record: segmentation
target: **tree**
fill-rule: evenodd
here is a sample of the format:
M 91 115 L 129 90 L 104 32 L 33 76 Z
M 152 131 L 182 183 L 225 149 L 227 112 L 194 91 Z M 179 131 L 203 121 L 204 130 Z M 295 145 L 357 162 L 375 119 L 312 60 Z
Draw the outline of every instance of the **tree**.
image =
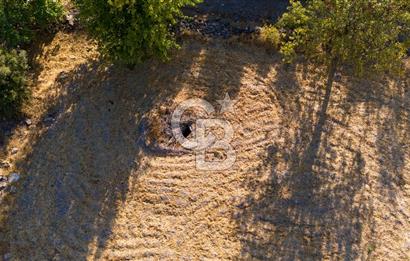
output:
M 324 64 L 327 69 L 327 76 L 326 91 L 312 139 L 305 153 L 306 157 L 303 161 L 305 171 L 311 172 L 314 160 L 317 154 L 326 118 L 326 112 L 330 101 L 332 86 L 336 72 L 342 67 L 351 68 L 354 74 L 361 76 L 368 75 L 372 73 L 401 73 L 403 66 L 403 61 L 410 36 L 410 1 L 406 0 L 307 0 L 303 4 L 299 1 L 292 0 L 288 12 L 284 14 L 278 22 L 277 26 L 281 32 L 282 45 L 280 50 L 286 62 L 292 62 L 297 53 L 301 53 L 309 60 L 319 64 Z
M 171 25 L 176 24 L 176 18 L 181 15 L 181 7 L 188 5 L 192 5 L 199 2 L 199 0 L 167 0 L 163 1 L 153 0 L 76 0 L 83 21 L 88 28 L 91 35 L 97 39 L 102 53 L 115 61 L 119 61 L 129 65 L 134 65 L 154 56 L 164 59 L 168 58 L 169 51 L 177 46 L 170 29 Z
M 398 41 L 405 33 L 409 38 L 410 22 L 410 2 L 406 0 L 308 0 L 305 5 L 298 1 L 292 0 L 288 12 L 284 14 L 278 23 L 278 27 L 282 31 L 283 43 L 281 50 L 286 62 L 291 62 L 297 53 L 302 53 L 307 59 L 327 66 L 327 90 L 330 91 L 336 71 L 342 66 L 350 66 L 356 74 L 361 76 L 371 73 L 400 73 L 402 66 L 402 61 L 406 51 L 406 43 Z

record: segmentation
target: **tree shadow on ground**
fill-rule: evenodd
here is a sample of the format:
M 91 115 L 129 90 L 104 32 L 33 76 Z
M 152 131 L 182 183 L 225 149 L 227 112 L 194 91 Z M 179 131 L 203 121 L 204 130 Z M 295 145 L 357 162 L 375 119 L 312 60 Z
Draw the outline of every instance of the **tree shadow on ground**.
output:
M 9 214 L 10 248 L 13 258 L 21 259 L 44 260 L 54 259 L 63 260 L 84 260 L 88 258 L 99 259 L 109 236 L 118 208 L 125 199 L 130 175 L 138 176 L 143 173 L 143 165 L 140 160 L 144 157 L 144 150 L 138 141 L 144 133 L 143 116 L 154 107 L 175 95 L 181 87 L 180 77 L 185 71 L 190 70 L 191 63 L 199 49 L 194 49 L 183 59 L 175 58 L 172 64 L 149 62 L 132 71 L 112 66 L 107 66 L 98 61 L 83 64 L 63 77 L 56 83 L 62 94 L 45 115 L 42 122 L 47 125 L 45 130 L 32 145 L 30 153 L 17 165 L 23 176 L 22 184 L 16 197 L 13 211 Z
M 301 86 L 294 76 L 295 72 L 294 68 L 282 69 L 278 68 L 277 81 L 273 83 L 272 102 L 279 104 L 282 111 L 280 130 L 265 153 L 255 176 L 249 177 L 245 183 L 251 193 L 235 215 L 242 244 L 241 259 L 272 260 L 331 260 L 335 259 L 352 260 L 369 257 L 374 247 L 374 223 L 372 219 L 373 207 L 372 199 L 368 197 L 369 174 L 366 159 L 377 157 L 381 182 L 388 183 L 380 187 L 388 189 L 393 199 L 400 190 L 398 184 L 403 183 L 402 177 L 404 173 L 403 160 L 405 154 L 404 145 L 407 134 L 400 130 L 408 126 L 408 111 L 404 110 L 409 99 L 388 91 L 375 90 L 370 94 L 367 88 L 374 87 L 375 83 L 366 86 L 361 82 L 343 83 L 349 91 L 345 94 L 340 91 L 346 88 L 336 83 L 332 95 L 327 97 L 319 79 L 315 79 L 305 86 Z M 376 117 L 365 124 L 351 118 L 357 117 L 366 122 L 369 112 Z M 392 101 L 386 104 L 384 96 L 393 96 Z M 379 82 L 380 87 L 386 82 Z M 376 133 L 376 140 L 371 138 Z M 383 107 L 388 113 L 382 112 Z M 383 118 L 376 118 L 383 114 Z M 374 152 L 368 148 L 375 148 Z
M 29 153 L 16 164 L 22 175 L 22 180 L 15 198 L 14 207 L 8 216 L 9 248 L 13 258 L 22 259 L 46 260 L 51 258 L 73 260 L 97 259 L 102 258 L 104 249 L 112 232 L 112 227 L 119 208 L 124 201 L 130 188 L 130 176 L 137 177 L 144 174 L 143 158 L 155 152 L 146 150 L 146 145 L 140 142 L 146 131 L 145 115 L 163 105 L 169 105 L 180 92 L 185 92 L 189 97 L 203 97 L 213 102 L 217 99 L 224 99 L 225 90 L 234 96 L 240 87 L 244 64 L 239 64 L 227 70 L 217 70 L 225 67 L 228 55 L 221 55 L 225 51 L 224 47 L 207 49 L 208 44 L 188 41 L 170 63 L 148 62 L 131 71 L 113 66 L 107 66 L 99 61 L 91 61 L 57 77 L 54 88 L 58 89 L 60 95 L 56 101 L 50 101 L 50 108 L 43 116 L 40 122 L 45 128 L 32 143 Z M 199 91 L 191 90 L 191 85 L 200 86 Z M 240 55 L 240 51 L 234 49 L 235 54 Z M 218 80 L 227 81 L 224 85 Z
M 14 209 L 9 218 L 11 233 L 10 244 L 13 257 L 23 259 L 46 260 L 51 258 L 74 260 L 99 259 L 111 235 L 116 215 L 130 188 L 129 178 L 144 174 L 144 148 L 137 142 L 144 131 L 141 124 L 144 115 L 158 104 L 166 104 L 183 88 L 189 98 L 198 95 L 212 102 L 223 98 L 226 91 L 235 98 L 242 87 L 247 88 L 255 82 L 243 83 L 243 76 L 251 66 L 257 70 L 256 81 L 263 83 L 274 65 L 257 63 L 262 52 L 244 54 L 243 50 L 229 49 L 230 55 L 226 55 L 226 47 L 207 49 L 197 43 L 182 50 L 181 57 L 191 53 L 182 59 L 176 58 L 169 64 L 148 63 L 132 72 L 113 67 L 106 68 L 98 62 L 85 64 L 60 79 L 64 94 L 44 117 L 52 116 L 47 129 L 32 146 L 32 150 L 19 167 L 25 177 L 17 195 Z M 272 83 L 271 100 L 282 109 L 279 134 L 267 149 L 255 176 L 250 176 L 244 185 L 252 193 L 242 205 L 235 218 L 242 247 L 240 259 L 283 260 L 358 259 L 367 249 L 361 249 L 363 234 L 372 234 L 372 203 L 363 192 L 368 180 L 363 149 L 364 140 L 355 145 L 347 144 L 339 136 L 340 126 L 348 128 L 349 116 L 359 101 L 354 93 L 340 99 L 337 87 L 328 106 L 323 106 L 324 93 L 317 78 L 312 78 L 310 86 L 300 86 L 295 67 L 286 69 L 278 64 L 276 82 Z M 201 92 L 185 88 L 192 85 L 203 87 Z M 241 59 L 225 60 L 233 55 L 242 55 Z M 233 64 L 231 69 L 223 70 L 227 63 Z M 305 69 L 304 75 L 318 75 Z M 351 100 L 353 106 L 344 106 L 344 102 Z M 365 125 L 362 137 L 370 127 Z
M 409 146 L 409 135 L 410 115 L 409 106 L 410 102 L 409 83 L 408 79 L 409 71 L 407 71 L 405 77 L 393 81 L 386 79 L 375 81 L 354 80 L 349 88 L 349 102 L 364 104 L 364 110 L 367 115 L 373 115 L 369 120 L 373 117 L 378 124 L 372 127 L 370 122 L 367 123 L 368 128 L 373 127 L 375 153 L 374 157 L 378 162 L 378 189 L 383 197 L 387 199 L 391 204 L 395 204 L 397 199 L 398 191 L 401 191 L 406 183 L 406 176 L 405 161 Z M 371 133 L 362 133 L 368 135 Z
M 280 59 L 276 56 L 268 60 L 276 64 L 264 63 L 267 59 L 257 59 L 263 52 L 250 52 L 248 57 L 241 51 L 241 59 L 235 58 L 235 49 L 222 44 L 222 48 L 217 48 L 212 51 L 205 49 L 200 64 L 196 85 L 203 85 L 207 91 L 204 98 L 210 101 L 222 99 L 227 92 L 235 99 L 242 88 L 257 88 L 259 83 L 265 83 L 273 67 L 277 67 L 276 81 L 270 84 L 274 87 L 271 93 L 272 103 L 278 104 L 281 109 L 280 133 L 269 147 L 255 175 L 250 176 L 245 184 L 249 191 L 254 191 L 240 207 L 242 210 L 234 216 L 239 228 L 238 234 L 242 244 L 241 259 L 280 260 L 318 260 L 327 258 L 352 260 L 359 257 L 363 251 L 361 247 L 362 234 L 373 230 L 371 216 L 373 210 L 371 202 L 367 202 L 363 191 L 369 179 L 365 170 L 366 163 L 360 147 L 354 148 L 338 148 L 339 144 L 330 139 L 335 124 L 344 125 L 343 121 L 329 116 L 328 107 L 332 103 L 331 97 L 323 91 L 321 75 L 311 70 L 308 65 L 302 65 L 302 75 L 307 78 L 313 76 L 309 86 L 300 86 L 296 74 L 297 67 L 281 65 Z M 227 70 L 219 70 L 227 63 L 233 66 Z M 342 115 L 349 115 L 350 107 L 344 109 Z M 328 162 L 331 157 L 338 157 L 338 162 Z M 225 55 L 226 49 L 230 49 L 229 61 Z M 256 71 L 255 80 L 250 75 L 251 71 Z M 258 177 L 266 177 L 262 182 Z

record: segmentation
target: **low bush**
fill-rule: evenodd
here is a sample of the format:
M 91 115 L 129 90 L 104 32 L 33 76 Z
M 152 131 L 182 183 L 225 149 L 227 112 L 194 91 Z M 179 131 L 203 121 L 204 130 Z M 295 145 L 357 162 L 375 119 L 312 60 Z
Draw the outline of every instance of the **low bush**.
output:
M 264 45 L 270 49 L 273 49 L 278 50 L 279 48 L 281 37 L 279 30 L 274 26 L 272 25 L 265 25 L 267 26 L 263 26 L 260 30 L 259 41 L 263 43 Z
M 55 0 L 0 0 L 0 118 L 12 118 L 19 114 L 21 108 L 28 95 L 26 83 L 26 74 L 28 69 L 26 51 L 18 51 L 22 45 L 28 44 L 32 39 L 37 31 L 46 29 L 50 26 L 58 22 L 63 13 L 63 8 L 59 1 Z
M 26 99 L 28 95 L 25 82 L 26 82 L 26 73 L 28 68 L 26 54 L 24 51 L 18 51 L 14 50 L 10 51 L 0 48 L 0 118 L 10 118 L 17 115 L 23 103 Z

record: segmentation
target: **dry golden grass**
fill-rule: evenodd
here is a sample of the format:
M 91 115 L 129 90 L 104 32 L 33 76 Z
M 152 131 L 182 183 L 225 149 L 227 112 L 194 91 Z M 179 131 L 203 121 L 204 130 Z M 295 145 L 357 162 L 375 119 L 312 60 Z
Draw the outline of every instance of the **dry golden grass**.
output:
M 303 64 L 288 68 L 282 66 L 279 55 L 267 55 L 263 49 L 231 41 L 195 40 L 185 38 L 181 49 L 169 63 L 148 62 L 132 71 L 116 67 L 106 67 L 98 61 L 95 46 L 83 33 L 57 33 L 50 42 L 40 47 L 35 59 L 40 67 L 33 74 L 33 101 L 26 111 L 33 120 L 33 127 L 18 126 L 7 147 L 21 147 L 19 154 L 7 158 L 23 176 L 17 192 L 6 203 L 12 203 L 13 215 L 6 211 L 7 223 L 2 225 L 2 253 L 9 252 L 18 260 L 32 259 L 103 260 L 179 259 L 244 260 L 282 259 L 291 260 L 410 260 L 408 245 L 410 226 L 410 110 L 409 80 L 372 82 L 345 77 L 336 83 L 323 129 L 316 128 L 324 91 L 319 69 Z M 195 170 L 195 157 L 190 153 L 178 156 L 149 154 L 138 146 L 141 119 L 150 114 L 158 118 L 167 111 L 162 106 L 172 107 L 188 98 L 201 97 L 216 105 L 215 101 L 224 97 L 226 91 L 237 101 L 234 112 L 220 116 L 234 125 L 237 162 L 229 171 L 206 172 Z M 41 124 L 43 117 L 51 112 L 57 120 L 50 126 Z M 160 136 L 162 132 L 159 127 L 155 135 Z

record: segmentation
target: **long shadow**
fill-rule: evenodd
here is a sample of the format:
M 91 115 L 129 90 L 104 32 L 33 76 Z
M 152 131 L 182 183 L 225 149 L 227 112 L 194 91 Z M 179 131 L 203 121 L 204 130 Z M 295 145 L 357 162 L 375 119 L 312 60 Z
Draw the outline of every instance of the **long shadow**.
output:
M 267 150 L 267 156 L 260 165 L 255 176 L 250 177 L 246 182 L 250 191 L 254 191 L 247 198 L 237 216 L 239 230 L 237 234 L 241 235 L 242 249 L 240 259 L 269 260 L 319 260 L 328 259 L 354 260 L 362 256 L 365 250 L 361 249 L 362 233 L 373 230 L 371 218 L 372 205 L 364 199 L 363 189 L 369 178 L 364 170 L 366 163 L 359 147 L 345 151 L 340 155 L 336 144 L 332 143 L 333 122 L 329 119 L 327 112 L 331 104 L 329 91 L 323 94 L 318 79 L 314 79 L 311 87 L 301 86 L 292 74 L 296 73 L 295 68 L 279 69 L 271 100 L 278 103 L 283 111 L 281 129 L 277 138 Z M 266 181 L 257 181 L 255 177 L 268 176 Z M 337 165 L 331 162 L 336 156 L 340 159 Z M 343 113 L 348 114 L 349 109 Z M 285 88 L 281 87 L 286 82 Z
M 410 111 L 408 110 L 410 102 L 409 85 L 408 76 L 410 71 L 407 71 L 404 78 L 398 78 L 392 83 L 385 79 L 380 80 L 376 82 L 353 81 L 349 87 L 351 99 L 349 101 L 356 103 L 366 103 L 366 113 L 375 115 L 378 124 L 374 127 L 373 132 L 375 136 L 375 146 L 377 153 L 375 156 L 378 162 L 378 188 L 382 196 L 388 200 L 390 204 L 395 204 L 400 191 L 402 191 L 406 181 L 405 158 L 408 153 L 409 143 L 409 139 Z
M 224 54 L 226 46 L 209 50 L 202 48 L 200 44 L 190 45 L 192 59 L 173 60 L 171 64 L 148 63 L 132 72 L 113 67 L 107 67 L 97 62 L 82 65 L 59 82 L 65 93 L 44 118 L 48 128 L 34 144 L 31 152 L 19 167 L 25 177 L 17 195 L 14 209 L 9 218 L 11 232 L 10 247 L 14 258 L 19 259 L 47 260 L 53 258 L 60 260 L 83 260 L 100 258 L 108 240 L 119 208 L 130 188 L 128 183 L 131 176 L 137 176 L 144 172 L 142 162 L 145 152 L 138 141 L 145 130 L 141 127 L 143 116 L 158 104 L 171 99 L 180 89 L 193 83 L 198 86 L 203 86 L 203 93 L 210 102 L 224 97 L 226 91 L 234 97 L 240 91 L 241 81 L 247 66 L 255 66 L 262 79 L 268 74 L 270 66 L 258 64 L 252 53 L 228 71 L 217 70 L 226 63 Z M 361 242 L 364 231 L 372 233 L 372 205 L 364 199 L 363 188 L 367 183 L 366 163 L 360 146 L 343 150 L 340 156 L 336 145 L 331 141 L 334 119 L 328 118 L 327 111 L 331 104 L 317 84 L 318 80 L 313 80 L 314 86 L 305 91 L 297 80 L 295 68 L 279 68 L 276 82 L 272 84 L 272 101 L 278 103 L 283 112 L 280 135 L 267 150 L 268 156 L 258 168 L 257 175 L 267 173 L 270 178 L 262 184 L 255 182 L 253 175 L 245 184 L 252 193 L 236 218 L 242 247 L 240 259 L 281 260 L 309 260 L 334 259 L 355 260 L 361 256 Z M 183 82 L 178 78 L 187 74 L 197 75 L 194 82 Z M 333 166 L 327 162 L 335 154 L 340 160 L 339 164 Z M 349 115 L 350 107 L 342 111 L 342 115 Z M 342 116 L 341 125 L 348 120 Z
M 132 71 L 103 64 L 97 61 L 84 64 L 62 77 L 62 81 L 57 83 L 64 93 L 43 118 L 47 128 L 34 143 L 30 153 L 17 165 L 22 172 L 23 180 L 16 197 L 14 207 L 8 219 L 10 232 L 9 244 L 13 258 L 24 260 L 77 260 L 98 259 L 111 233 L 111 229 L 119 207 L 127 195 L 129 177 L 142 174 L 140 159 L 146 154 L 138 141 L 145 130 L 141 127 L 143 116 L 156 105 L 173 98 L 181 86 L 178 78 L 190 69 L 192 59 L 181 59 L 177 57 L 172 64 L 149 62 Z M 191 50 L 191 55 L 195 56 L 199 50 Z

